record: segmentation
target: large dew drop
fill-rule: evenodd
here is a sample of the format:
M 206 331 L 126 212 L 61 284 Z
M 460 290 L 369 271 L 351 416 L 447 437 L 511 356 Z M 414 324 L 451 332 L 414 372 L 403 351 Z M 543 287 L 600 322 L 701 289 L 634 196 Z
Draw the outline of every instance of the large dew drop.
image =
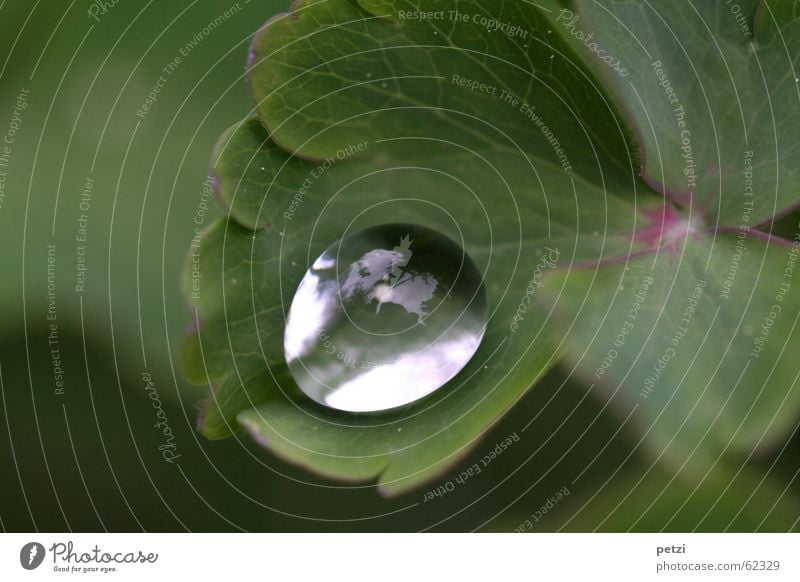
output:
M 352 412 L 376 412 L 408 404 L 434 392 L 457 374 L 471 359 L 480 345 L 486 327 L 487 309 L 484 286 L 479 271 L 461 247 L 449 239 L 428 228 L 403 223 L 373 227 L 346 237 L 332 245 L 316 260 L 299 285 L 290 309 L 284 339 L 285 356 L 291 372 L 302 391 L 318 403 L 335 409 Z

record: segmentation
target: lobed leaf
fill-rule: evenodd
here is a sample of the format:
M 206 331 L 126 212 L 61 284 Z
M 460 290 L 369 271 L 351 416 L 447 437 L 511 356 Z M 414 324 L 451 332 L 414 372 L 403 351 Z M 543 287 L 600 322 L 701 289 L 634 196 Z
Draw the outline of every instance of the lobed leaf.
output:
M 479 24 L 399 21 L 397 13 L 373 15 L 390 4 L 332 0 L 328 2 L 299 2 L 290 16 L 277 17 L 258 35 L 251 58 L 251 81 L 260 119 L 250 118 L 225 133 L 214 155 L 219 196 L 230 216 L 207 232 L 200 246 L 201 299 L 194 302 L 201 324 L 197 339 L 187 341 L 185 362 L 203 361 L 214 388 L 199 422 L 207 436 L 223 437 L 241 423 L 265 448 L 324 475 L 345 479 L 378 479 L 382 491 L 395 495 L 437 475 L 463 455 L 554 363 L 554 344 L 546 327 L 547 313 L 526 308 L 544 271 L 559 265 L 594 263 L 650 249 L 650 242 L 630 235 L 663 211 L 661 199 L 635 178 L 630 168 L 635 155 L 614 112 L 570 46 L 552 32 L 549 22 L 534 6 L 510 2 L 456 2 L 438 2 L 437 8 L 497 15 L 531 32 L 527 45 L 519 39 L 484 34 Z M 318 254 L 346 233 L 386 222 L 411 222 L 436 229 L 462 244 L 484 274 L 491 316 L 483 344 L 473 360 L 445 389 L 402 410 L 382 415 L 350 415 L 324 409 L 301 395 L 286 372 L 282 344 L 285 315 L 299 281 Z M 452 75 L 505 88 L 518 104 L 453 83 Z M 418 9 L 413 2 L 396 2 L 394 10 Z M 542 130 L 543 118 L 557 134 Z M 526 118 L 523 103 L 537 113 Z

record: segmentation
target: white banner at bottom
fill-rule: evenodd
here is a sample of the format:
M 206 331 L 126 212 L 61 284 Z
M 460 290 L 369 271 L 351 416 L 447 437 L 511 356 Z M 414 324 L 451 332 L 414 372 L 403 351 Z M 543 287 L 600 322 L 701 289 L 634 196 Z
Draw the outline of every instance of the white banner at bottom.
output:
M 612 579 L 625 581 L 662 580 L 800 580 L 800 537 L 796 534 L 336 534 L 4 534 L 0 536 L 0 580 L 139 581 L 154 576 L 159 580 L 188 578 L 191 582 L 233 579 L 348 581 L 372 580 L 406 582 L 410 579 L 471 581 L 508 580 Z

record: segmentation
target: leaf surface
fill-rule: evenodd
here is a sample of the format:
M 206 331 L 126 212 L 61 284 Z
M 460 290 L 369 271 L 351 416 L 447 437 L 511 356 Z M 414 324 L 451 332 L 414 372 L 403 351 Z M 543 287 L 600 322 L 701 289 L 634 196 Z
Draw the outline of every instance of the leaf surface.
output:
M 324 475 L 345 479 L 378 479 L 381 490 L 393 495 L 434 477 L 454 462 L 556 362 L 546 312 L 529 308 L 544 272 L 562 265 L 593 263 L 647 250 L 651 242 L 631 235 L 663 212 L 662 200 L 638 180 L 631 169 L 635 154 L 611 106 L 570 46 L 553 32 L 549 21 L 533 6 L 517 3 L 441 2 L 441 9 L 488 15 L 495 14 L 530 34 L 527 40 L 488 32 L 482 24 L 403 20 L 398 10 L 417 10 L 412 2 L 395 2 L 391 14 L 383 12 L 390 4 L 332 0 L 328 2 L 299 2 L 292 15 L 275 18 L 257 37 L 251 57 L 251 83 L 260 119 L 248 118 L 223 135 L 213 158 L 219 194 L 230 215 L 206 233 L 198 250 L 200 290 L 194 300 L 201 331 L 186 342 L 184 360 L 215 386 L 201 416 L 201 427 L 209 437 L 224 438 L 241 423 L 265 448 Z M 301 395 L 287 372 L 282 349 L 285 316 L 297 285 L 311 262 L 343 234 L 386 222 L 409 222 L 434 228 L 462 244 L 484 275 L 491 315 L 482 347 L 467 367 L 441 391 L 402 410 L 380 415 L 348 415 L 324 409 Z M 194 269 L 188 269 L 186 287 L 191 297 Z M 475 90 L 460 85 L 462 78 L 479 84 Z M 481 83 L 502 88 L 493 96 Z M 499 97 L 504 89 L 513 101 Z
M 800 143 L 797 138 L 800 129 L 800 25 L 797 3 L 780 1 L 708 2 L 684 2 L 680 0 L 634 2 L 613 0 L 585 2 L 576 14 L 555 24 L 570 32 L 593 33 L 599 45 L 629 68 L 629 76 L 608 75 L 644 146 L 646 179 L 666 195 L 704 216 L 709 225 L 752 226 L 764 223 L 800 203 Z

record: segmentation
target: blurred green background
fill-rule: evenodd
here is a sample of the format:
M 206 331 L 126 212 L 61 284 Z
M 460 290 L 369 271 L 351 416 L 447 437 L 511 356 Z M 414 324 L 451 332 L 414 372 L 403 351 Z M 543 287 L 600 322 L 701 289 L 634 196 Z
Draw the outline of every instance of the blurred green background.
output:
M 800 490 L 796 482 L 800 439 L 744 465 L 714 467 L 707 475 L 679 476 L 659 465 L 639 439 L 602 401 L 558 369 L 522 401 L 458 467 L 421 490 L 387 501 L 369 484 L 343 484 L 322 480 L 268 455 L 245 436 L 221 442 L 206 442 L 195 430 L 195 415 L 206 389 L 185 382 L 175 354 L 191 320 L 178 287 L 196 217 L 207 225 L 222 213 L 215 204 L 202 216 L 203 189 L 211 149 L 220 133 L 250 112 L 251 102 L 243 74 L 250 38 L 267 18 L 288 8 L 288 0 L 105 3 L 7 0 L 0 4 L 0 133 L 15 132 L 7 156 L 0 212 L 0 374 L 2 392 L 0 525 L 4 531 L 237 531 L 560 530 L 797 530 Z M 485 470 L 440 497 L 424 502 L 426 491 L 445 485 L 513 432 L 521 438 Z M 166 463 L 158 447 L 164 442 L 144 375 L 149 373 L 174 437 L 176 461 Z M 148 111 L 141 110 L 157 82 L 160 92 Z M 63 371 L 63 391 L 56 386 L 53 357 Z M 549 500 L 566 486 L 570 494 L 554 503 Z

